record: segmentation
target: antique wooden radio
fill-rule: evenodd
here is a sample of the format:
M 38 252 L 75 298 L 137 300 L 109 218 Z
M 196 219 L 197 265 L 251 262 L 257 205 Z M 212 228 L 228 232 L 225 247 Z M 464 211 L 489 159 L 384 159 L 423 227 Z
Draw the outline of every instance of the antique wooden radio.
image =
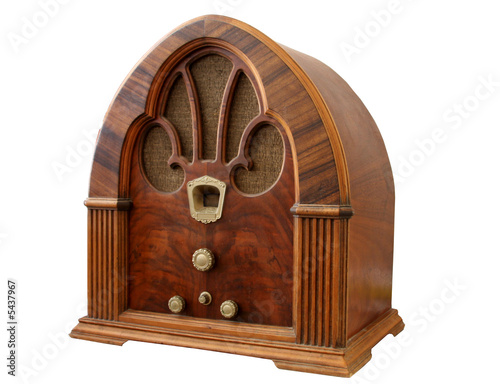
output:
M 123 83 L 112 102 L 99 135 L 92 170 L 88 206 L 88 313 L 72 331 L 71 337 L 120 345 L 130 340 L 185 346 L 272 359 L 279 368 L 349 377 L 371 358 L 371 348 L 386 335 L 399 333 L 405 325 L 391 305 L 394 207 L 394 186 L 390 165 L 380 133 L 360 99 L 334 71 L 315 59 L 278 44 L 250 26 L 223 16 L 204 16 L 182 25 L 146 54 Z

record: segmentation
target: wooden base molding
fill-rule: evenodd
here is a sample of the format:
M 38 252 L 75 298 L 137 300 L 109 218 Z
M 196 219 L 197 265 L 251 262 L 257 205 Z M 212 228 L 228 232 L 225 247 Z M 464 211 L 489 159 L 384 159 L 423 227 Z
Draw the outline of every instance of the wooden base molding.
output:
M 78 339 L 97 342 L 114 345 L 121 346 L 129 340 L 115 337 L 104 336 L 77 330 L 78 326 L 70 332 L 70 337 Z
M 255 335 L 249 335 L 252 326 L 213 320 L 213 325 L 218 327 L 221 332 L 225 329 L 233 331 L 228 334 L 217 334 L 212 331 L 212 324 L 206 320 L 197 324 L 196 319 L 190 324 L 183 326 L 184 321 L 180 322 L 171 315 L 158 315 L 144 314 L 142 325 L 136 322 L 110 321 L 83 317 L 70 334 L 72 338 L 123 346 L 123 344 L 129 340 L 203 349 L 269 359 L 272 359 L 278 368 L 318 374 L 346 377 L 350 377 L 371 359 L 371 349 L 388 334 L 396 335 L 404 329 L 404 323 L 395 309 L 391 309 L 348 341 L 346 348 L 322 347 L 298 344 L 293 341 L 282 341 L 287 339 L 286 334 L 294 333 L 292 329 L 283 330 L 281 340 L 271 340 L 265 330 L 272 332 L 282 327 L 254 326 Z M 178 329 L 152 325 L 154 317 L 174 318 L 170 326 L 177 324 Z M 142 314 L 132 311 L 129 315 L 137 321 Z M 202 332 L 203 327 L 211 330 L 210 334 Z M 150 322 L 146 319 L 151 315 Z

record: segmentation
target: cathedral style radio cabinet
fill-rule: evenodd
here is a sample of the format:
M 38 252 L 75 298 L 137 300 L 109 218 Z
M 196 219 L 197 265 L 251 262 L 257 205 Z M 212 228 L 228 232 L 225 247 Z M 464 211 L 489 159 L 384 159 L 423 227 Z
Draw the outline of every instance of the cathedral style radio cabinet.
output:
M 349 377 L 371 358 L 371 348 L 388 334 L 397 335 L 405 326 L 391 303 L 394 218 L 394 185 L 390 165 L 381 135 L 365 107 L 348 85 L 324 63 L 275 42 L 257 30 L 237 20 L 220 16 L 205 16 L 186 23 L 160 41 L 140 61 L 120 87 L 108 111 L 97 141 L 91 176 L 89 196 L 85 203 L 88 208 L 88 316 L 82 318 L 70 334 L 75 338 L 120 345 L 128 340 L 143 341 L 219 351 L 272 359 L 278 368 Z

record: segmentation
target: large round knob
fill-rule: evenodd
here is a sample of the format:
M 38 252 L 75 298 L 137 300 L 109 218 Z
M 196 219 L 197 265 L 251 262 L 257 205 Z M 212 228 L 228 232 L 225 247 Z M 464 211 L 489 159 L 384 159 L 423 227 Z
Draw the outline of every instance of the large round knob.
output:
M 238 311 L 238 306 L 235 301 L 230 300 L 226 300 L 221 304 L 220 309 L 221 314 L 226 318 L 233 318 L 237 315 Z
M 169 299 L 168 306 L 172 313 L 179 313 L 183 311 L 185 307 L 185 301 L 181 296 L 177 295 Z
M 214 266 L 215 262 L 215 258 L 213 254 L 208 248 L 202 248 L 195 251 L 192 258 L 192 262 L 195 268 L 200 271 L 208 271 Z

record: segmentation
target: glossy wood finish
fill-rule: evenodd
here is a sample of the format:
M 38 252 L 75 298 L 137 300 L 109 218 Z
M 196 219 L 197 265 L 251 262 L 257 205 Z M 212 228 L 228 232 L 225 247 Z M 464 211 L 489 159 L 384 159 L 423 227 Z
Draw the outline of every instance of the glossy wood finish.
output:
M 120 345 L 127 340 L 146 341 L 242 354 L 273 359 L 279 368 L 350 377 L 370 359 L 372 347 L 389 333 L 396 334 L 404 328 L 403 322 L 391 305 L 394 198 L 394 189 L 390 166 L 380 134 L 366 109 L 347 84 L 329 68 L 316 60 L 278 44 L 244 23 L 223 16 L 205 16 L 184 24 L 156 45 L 140 62 L 121 86 L 107 113 L 98 141 L 91 177 L 89 210 L 106 212 L 89 215 L 89 270 L 89 302 L 102 295 L 98 290 L 116 284 L 118 293 L 98 306 L 89 305 L 89 313 L 71 333 L 72 337 Z M 286 157 L 283 174 L 275 187 L 254 200 L 261 211 L 252 211 L 243 195 L 228 193 L 220 228 L 215 232 L 188 217 L 185 186 L 176 194 L 159 194 L 146 184 L 137 161 L 140 141 L 145 129 L 155 122 L 165 84 L 180 61 L 199 49 L 230 51 L 240 67 L 247 69 L 259 96 L 261 119 L 274 121 L 285 139 Z M 191 308 L 183 315 L 167 314 L 165 300 L 175 291 L 182 290 L 189 301 L 207 287 L 221 293 L 220 302 L 237 295 L 244 305 L 241 317 L 235 321 L 217 318 L 215 311 Z M 209 275 L 188 267 L 189 255 L 200 245 L 222 250 L 217 261 L 228 280 L 223 283 L 212 281 Z M 231 184 L 227 164 L 217 161 L 213 163 L 198 162 L 185 167 L 187 180 L 204 172 Z M 248 300 L 254 296 L 273 305 L 274 312 L 263 321 L 254 321 L 249 315 L 260 309 Z M 236 254 L 256 255 L 255 271 L 240 268 Z M 176 247 L 154 232 L 154 227 L 167 230 Z M 274 267 L 269 253 L 259 247 L 277 249 L 280 254 Z M 128 270 L 125 290 L 120 290 L 120 272 Z M 257 238 L 244 235 L 244 227 L 261 234 Z M 109 222 L 113 209 L 122 214 L 119 219 Z M 239 273 L 241 282 L 252 288 L 247 292 L 237 285 Z M 268 291 L 280 290 L 285 297 L 273 297 Z M 128 233 L 111 230 L 115 222 Z M 222 257 L 230 254 L 232 263 L 224 264 Z M 169 292 L 155 291 L 157 282 L 160 289 L 173 287 Z M 122 233 L 110 243 L 108 239 L 112 233 Z M 133 252 L 141 244 L 141 258 Z M 257 228 L 264 217 L 262 233 Z M 183 243 L 186 234 L 194 239 Z M 117 264 L 118 276 L 112 274 Z M 149 247 L 151 255 L 144 254 Z
M 87 199 L 85 203 L 88 208 L 88 267 L 87 271 L 88 277 L 88 313 L 90 317 L 112 320 L 117 320 L 119 315 L 127 308 L 126 281 L 126 260 L 122 257 L 127 251 L 128 230 L 127 225 L 127 214 L 131 201 L 127 199 Z
M 239 304 L 238 316 L 233 320 L 273 325 L 292 326 L 292 279 L 288 277 L 293 274 L 293 224 L 289 209 L 294 204 L 292 156 L 288 144 L 281 177 L 271 190 L 257 196 L 247 197 L 236 191 L 230 180 L 230 173 L 223 163 L 194 163 L 186 168 L 186 182 L 208 174 L 227 184 L 222 219 L 207 225 L 195 220 L 190 216 L 187 192 L 187 182 L 175 193 L 161 193 L 153 188 L 142 175 L 138 160 L 132 167 L 130 196 L 135 203 L 130 213 L 129 236 L 130 247 L 128 281 L 129 309 L 169 313 L 167 304 L 170 297 L 180 294 L 186 301 L 186 308 L 181 315 L 222 319 L 219 308 L 223 301 L 231 299 Z M 208 248 L 214 253 L 216 260 L 214 268 L 207 272 L 198 271 L 193 266 L 191 259 L 193 252 L 200 248 Z M 198 295 L 204 291 L 211 292 L 214 304 L 205 306 L 198 303 Z M 132 158 L 139 158 L 137 145 Z
M 328 67 L 316 59 L 288 48 L 285 49 L 308 74 L 321 93 L 330 112 L 333 117 L 344 148 L 346 162 L 349 170 L 350 192 L 349 200 L 355 213 L 349 221 L 348 255 L 349 253 L 347 285 L 349 299 L 347 313 L 349 319 L 347 336 L 351 337 L 380 315 L 391 308 L 394 218 L 394 206 L 395 202 L 394 185 L 389 159 L 380 133 L 373 119 L 361 101 L 344 80 Z
M 164 83 L 177 56 L 181 57 L 197 47 L 211 44 L 239 52 L 258 79 L 266 97 L 265 114 L 274 118 L 283 125 L 294 154 L 294 171 L 298 182 L 295 188 L 295 200 L 307 204 L 339 204 L 340 198 L 336 164 L 328 131 L 314 102 L 305 85 L 314 89 L 314 85 L 304 77 L 305 86 L 295 75 L 293 69 L 300 71 L 306 76 L 299 68 L 290 68 L 273 49 L 278 50 L 280 54 L 290 59 L 281 47 L 245 24 L 219 16 L 212 16 L 194 21 L 187 26 L 174 32 L 143 59 L 133 71 L 117 93 L 107 113 L 100 135 L 94 158 L 89 195 L 93 197 L 125 197 L 128 184 L 127 175 L 130 171 L 121 168 L 129 165 L 134 139 L 125 144 L 125 137 L 132 134 L 128 127 L 155 115 L 156 101 Z M 266 45 L 258 39 L 266 38 Z M 335 146 L 342 145 L 339 140 Z M 252 33 L 246 32 L 250 28 Z
M 137 130 L 131 137 L 136 138 L 131 159 L 128 195 L 135 204 L 129 213 L 128 302 L 130 309 L 169 313 L 168 300 L 178 294 L 186 300 L 186 307 L 180 315 L 219 319 L 223 318 L 219 309 L 222 302 L 230 299 L 239 304 L 238 316 L 232 320 L 292 327 L 292 279 L 285 277 L 293 274 L 293 229 L 290 208 L 295 203 L 293 160 L 286 133 L 278 121 L 264 113 L 266 101 L 257 79 L 239 56 L 220 46 L 206 44 L 186 54 L 172 64 L 171 72 L 165 79 L 157 100 L 152 103 L 156 115 L 142 124 L 136 124 L 128 131 Z M 238 166 L 248 167 L 251 160 L 248 149 L 253 133 L 265 124 L 277 127 L 284 139 L 284 162 L 279 179 L 271 189 L 254 196 L 247 196 L 237 191 L 233 178 Z M 217 133 L 218 137 L 211 161 L 204 159 L 205 136 L 201 116 L 200 89 L 195 88 L 189 67 L 208 55 L 220 55 L 233 63 L 225 90 L 219 99 L 221 107 Z M 183 169 L 185 176 L 184 182 L 179 190 L 167 194 L 155 189 L 148 181 L 142 166 L 141 148 L 145 135 L 150 127 L 160 127 L 168 133 L 173 149 L 169 164 L 176 164 Z M 228 115 L 239 72 L 245 73 L 254 86 L 261 113 L 251 120 L 243 131 L 238 156 L 229 161 L 224 158 Z M 171 85 L 180 73 L 185 80 L 193 114 L 193 162 L 181 156 L 179 141 L 174 127 L 161 116 Z M 194 220 L 189 213 L 187 182 L 207 175 L 226 183 L 226 191 L 222 218 L 208 225 Z M 199 248 L 209 248 L 216 256 L 215 268 L 208 272 L 200 272 L 193 267 L 191 260 L 192 253 Z M 198 295 L 204 291 L 210 292 L 214 303 L 206 307 L 198 303 Z
M 298 342 L 311 345 L 336 346 L 338 336 L 341 331 L 339 319 L 339 293 L 340 283 L 335 266 L 341 265 L 338 259 L 339 252 L 335 252 L 335 248 L 339 243 L 336 238 L 337 225 L 334 220 L 319 218 L 296 218 L 295 225 L 297 229 L 297 266 L 299 278 L 297 284 L 297 320 L 296 329 Z

